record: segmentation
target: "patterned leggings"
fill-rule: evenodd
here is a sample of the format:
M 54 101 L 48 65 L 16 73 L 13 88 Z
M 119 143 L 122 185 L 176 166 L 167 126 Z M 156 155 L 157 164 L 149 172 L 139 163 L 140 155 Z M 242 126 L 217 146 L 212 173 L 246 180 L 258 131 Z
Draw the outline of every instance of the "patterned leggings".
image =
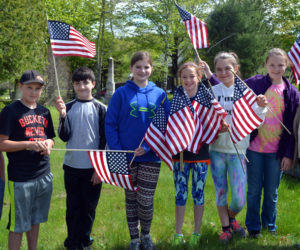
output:
M 244 172 L 237 154 L 222 153 L 214 151 L 210 151 L 211 165 L 211 172 L 213 179 L 215 188 L 216 200 L 216 206 L 226 206 L 228 203 L 228 190 L 227 173 L 229 181 L 231 190 L 231 201 L 229 205 L 229 209 L 234 212 L 240 212 L 243 207 L 244 207 L 246 199 L 246 192 L 247 176 Z M 240 155 L 244 166 L 246 166 L 245 163 L 244 156 Z
M 132 177 L 133 183 L 139 189 L 135 192 L 136 191 L 125 190 L 126 208 L 127 221 L 131 238 L 132 239 L 139 238 L 139 222 L 141 226 L 141 233 L 145 235 L 150 233 L 150 229 L 153 216 L 153 199 L 159 175 L 160 169 L 160 163 L 142 162 L 133 162 L 130 169 Z

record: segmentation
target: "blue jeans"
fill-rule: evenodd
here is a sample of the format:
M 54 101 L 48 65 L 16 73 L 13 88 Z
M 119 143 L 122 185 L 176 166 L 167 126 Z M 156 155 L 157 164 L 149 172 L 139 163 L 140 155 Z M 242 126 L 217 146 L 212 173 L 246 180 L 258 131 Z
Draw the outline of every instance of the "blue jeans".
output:
M 280 165 L 281 161 L 276 158 L 276 153 L 260 153 L 248 150 L 247 155 L 249 162 L 247 166 L 248 181 L 247 202 L 246 225 L 249 231 L 261 231 L 261 226 L 264 228 L 268 228 L 269 231 L 276 231 L 276 219 L 277 211 L 276 207 L 278 198 L 278 189 L 282 173 L 280 169 Z M 261 216 L 260 215 L 260 209 L 262 189 L 264 189 L 264 193 L 263 200 Z

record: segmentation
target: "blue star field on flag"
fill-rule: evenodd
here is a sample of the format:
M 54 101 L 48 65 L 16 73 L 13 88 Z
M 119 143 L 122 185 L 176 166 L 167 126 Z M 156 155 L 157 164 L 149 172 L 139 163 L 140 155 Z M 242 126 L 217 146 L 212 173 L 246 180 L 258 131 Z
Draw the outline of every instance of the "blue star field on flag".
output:
M 126 153 L 118 152 L 108 152 L 106 153 L 107 157 L 107 160 L 110 172 L 113 173 L 125 175 L 127 175 L 129 174 L 129 170 L 127 160 Z

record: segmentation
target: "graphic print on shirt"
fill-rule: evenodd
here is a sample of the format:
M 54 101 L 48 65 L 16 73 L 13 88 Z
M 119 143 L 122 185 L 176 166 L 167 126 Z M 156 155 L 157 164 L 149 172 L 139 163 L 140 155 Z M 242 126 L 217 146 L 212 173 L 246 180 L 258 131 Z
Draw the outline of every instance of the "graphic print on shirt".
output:
M 26 113 L 23 117 L 18 120 L 19 124 L 24 131 L 24 138 L 28 139 L 28 141 L 43 141 L 47 139 L 45 135 L 45 129 L 47 128 L 48 124 L 48 120 L 44 117 L 43 116 L 34 114 L 35 115 L 26 115 Z
M 232 114 L 233 97 L 234 96 L 217 96 L 217 99 L 218 101 L 224 109 L 225 110 L 227 114 L 231 116 Z
M 137 101 L 130 103 L 130 105 L 132 109 L 130 113 L 130 115 L 134 117 L 138 117 L 138 112 L 143 112 L 148 113 L 148 118 L 151 119 L 155 116 L 155 113 L 156 105 L 152 103 L 149 103 L 150 108 L 146 107 L 142 107 L 138 106 L 138 105 Z

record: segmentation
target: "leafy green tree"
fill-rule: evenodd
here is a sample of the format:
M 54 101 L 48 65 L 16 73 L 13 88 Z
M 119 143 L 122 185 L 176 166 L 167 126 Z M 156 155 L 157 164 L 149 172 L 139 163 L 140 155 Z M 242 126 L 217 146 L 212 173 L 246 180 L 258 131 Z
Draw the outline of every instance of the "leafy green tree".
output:
M 268 22 L 271 23 L 273 28 L 276 35 L 276 39 L 274 39 L 274 46 L 279 47 L 287 51 L 291 48 L 292 44 L 293 44 L 300 33 L 300 2 L 297 0 L 265 0 L 264 3 L 266 7 L 270 10 L 268 18 Z
M 35 69 L 40 70 L 42 74 L 47 64 L 47 45 L 45 42 L 48 36 L 46 26 L 47 28 L 44 1 L 32 0 L 29 5 L 27 1 L 15 0 L 0 1 L 0 82 L 9 81 L 13 83 L 17 82 L 24 71 L 28 69 Z
M 218 51 L 232 51 L 236 52 L 240 59 L 241 69 L 244 78 L 252 75 L 261 65 L 263 63 L 265 54 L 272 46 L 271 42 L 273 38 L 272 29 L 271 25 L 266 22 L 267 11 L 264 7 L 262 0 L 230 0 L 226 1 L 221 1 L 215 8 L 209 16 L 207 22 L 211 49 L 208 50 L 207 58 L 211 65 L 214 57 Z

